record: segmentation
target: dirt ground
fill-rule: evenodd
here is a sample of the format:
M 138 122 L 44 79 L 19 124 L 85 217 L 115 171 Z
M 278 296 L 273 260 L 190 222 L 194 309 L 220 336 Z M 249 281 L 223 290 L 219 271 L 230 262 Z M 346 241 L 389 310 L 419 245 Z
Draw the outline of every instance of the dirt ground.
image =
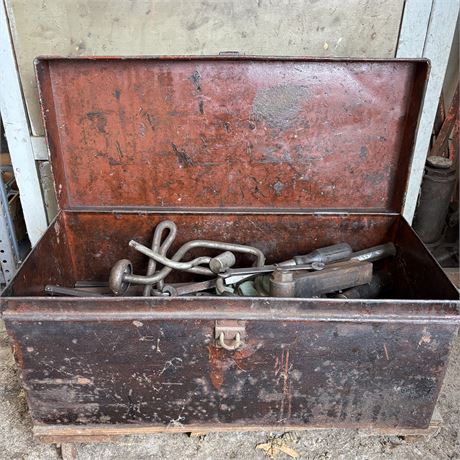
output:
M 399 459 L 410 460 L 415 459 L 434 460 L 460 458 L 460 338 L 457 338 L 444 384 L 438 403 L 438 409 L 443 419 L 443 424 L 438 433 L 425 438 L 407 439 L 396 436 L 368 436 L 356 431 L 334 430 L 321 430 L 285 434 L 278 442 L 293 450 L 303 459 Z M 106 443 L 77 446 L 77 459 L 106 459 L 135 460 L 148 459 L 249 459 L 253 460 L 269 458 L 263 450 L 255 448 L 258 444 L 265 443 L 272 437 L 282 436 L 281 433 L 237 433 L 211 433 L 203 437 L 190 437 L 185 434 L 165 434 L 127 437 L 116 444 Z M 37 459 L 50 460 L 60 458 L 57 448 L 52 445 L 41 444 L 32 439 L 31 423 L 24 396 L 8 343 L 8 339 L 2 323 L 0 321 L 0 459 Z M 279 453 L 276 458 L 283 459 L 291 458 L 285 453 Z

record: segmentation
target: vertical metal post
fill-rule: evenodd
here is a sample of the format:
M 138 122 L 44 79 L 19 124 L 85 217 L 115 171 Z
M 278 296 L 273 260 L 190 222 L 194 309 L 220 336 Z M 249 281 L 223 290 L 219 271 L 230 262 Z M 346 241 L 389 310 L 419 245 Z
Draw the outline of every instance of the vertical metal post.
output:
M 27 115 L 25 107 L 9 28 L 9 24 L 4 3 L 0 0 L 0 110 L 4 126 L 15 177 L 19 189 L 21 204 L 23 209 L 24 217 L 30 241 L 34 245 L 45 231 L 47 227 L 47 219 L 32 145 Z
M 12 279 L 17 269 L 19 261 L 19 251 L 17 241 L 14 232 L 13 224 L 9 210 L 8 200 L 3 179 L 0 174 L 0 264 L 3 275 L 3 282 L 6 284 Z

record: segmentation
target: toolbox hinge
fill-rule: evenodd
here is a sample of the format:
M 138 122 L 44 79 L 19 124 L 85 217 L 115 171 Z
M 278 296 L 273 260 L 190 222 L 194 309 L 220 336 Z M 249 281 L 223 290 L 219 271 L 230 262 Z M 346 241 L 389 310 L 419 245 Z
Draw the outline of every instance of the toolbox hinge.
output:
M 237 57 L 243 55 L 238 51 L 220 51 L 219 54 L 219 56 L 233 56 Z

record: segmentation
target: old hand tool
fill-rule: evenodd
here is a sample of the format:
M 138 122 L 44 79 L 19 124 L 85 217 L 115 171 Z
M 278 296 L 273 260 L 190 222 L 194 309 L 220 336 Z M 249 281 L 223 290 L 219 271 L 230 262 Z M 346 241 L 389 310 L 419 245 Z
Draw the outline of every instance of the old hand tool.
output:
M 181 285 L 173 286 L 175 285 L 164 285 L 164 286 L 161 292 L 173 297 L 176 296 L 181 296 L 191 294 L 208 290 L 216 287 L 216 279 L 211 279 L 205 281 L 194 283 L 188 283 Z
M 57 295 L 61 296 L 84 297 L 101 297 L 104 295 L 94 292 L 88 291 L 81 289 L 72 288 L 64 287 L 56 285 L 45 285 L 45 292 L 52 296 Z
M 159 222 L 155 229 L 151 247 L 152 251 L 158 252 L 162 255 L 165 256 L 176 236 L 177 232 L 177 227 L 175 223 L 169 220 Z M 149 259 L 146 276 L 150 276 L 156 271 L 156 261 L 153 259 Z M 152 292 L 152 285 L 145 285 L 143 292 L 143 296 L 150 296 Z M 161 241 L 165 230 L 169 230 L 168 235 L 162 244 Z M 157 282 L 157 288 L 160 289 L 163 287 L 163 279 Z
M 350 259 L 355 260 L 373 262 L 384 258 L 396 255 L 396 246 L 392 243 L 387 243 L 360 251 L 352 253 Z
M 303 297 L 308 298 L 368 283 L 372 280 L 372 262 L 363 262 L 356 260 L 349 260 L 351 261 L 339 262 L 326 266 L 323 270 L 306 273 L 288 270 L 284 267 L 279 267 L 273 273 L 270 279 L 270 295 L 276 297 Z
M 381 272 L 373 275 L 371 282 L 345 290 L 333 296 L 336 298 L 345 299 L 373 299 L 378 298 L 382 296 L 382 291 L 390 284 L 391 280 L 390 274 L 385 272 Z
M 223 272 L 232 267 L 236 263 L 236 259 L 233 253 L 229 251 L 225 251 L 225 252 L 215 257 L 210 260 L 209 264 L 210 270 L 217 274 Z
M 289 260 L 276 264 L 281 267 L 287 267 L 307 264 L 315 262 L 327 264 L 340 261 L 341 260 L 346 260 L 350 258 L 352 254 L 352 249 L 350 245 L 345 242 L 317 249 L 307 254 L 296 256 Z
M 173 269 L 169 266 L 165 266 L 160 270 L 148 276 L 133 274 L 132 265 L 130 261 L 126 259 L 122 259 L 115 264 L 110 272 L 109 285 L 112 291 L 116 295 L 123 295 L 127 290 L 131 283 L 136 284 L 151 285 L 164 280 Z M 256 256 L 256 266 L 262 266 L 265 262 L 265 257 L 261 250 L 254 247 L 244 245 L 207 240 L 193 240 L 183 245 L 169 260 L 173 262 L 180 262 L 187 252 L 193 249 L 198 248 L 215 249 L 247 254 Z M 215 276 L 215 273 L 209 268 L 198 266 L 194 266 L 184 270 L 188 272 L 208 276 Z M 142 252 L 151 255 L 150 249 L 143 245 Z M 136 242 L 136 249 L 140 248 Z M 154 256 L 158 259 L 156 252 Z
M 224 280 L 225 285 L 235 284 L 261 274 L 273 272 L 280 267 L 276 264 L 268 265 L 257 267 L 230 269 L 218 275 Z M 325 264 L 320 262 L 307 263 L 309 264 L 281 267 L 287 271 L 294 270 L 322 270 L 325 266 Z
M 143 254 L 160 263 L 167 267 L 178 270 L 182 270 L 184 271 L 189 270 L 196 266 L 205 264 L 209 264 L 211 257 L 198 257 L 190 261 L 186 262 L 179 262 L 168 258 L 159 253 L 157 253 L 143 245 L 133 240 L 128 243 L 132 247 Z

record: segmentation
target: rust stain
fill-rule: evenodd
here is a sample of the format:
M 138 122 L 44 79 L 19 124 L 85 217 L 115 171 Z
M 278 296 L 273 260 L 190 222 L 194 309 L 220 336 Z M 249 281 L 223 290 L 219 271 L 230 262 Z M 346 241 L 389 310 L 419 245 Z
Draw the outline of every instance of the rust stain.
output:
M 227 352 L 224 350 L 213 345 L 208 345 L 208 356 L 210 368 L 210 379 L 215 389 L 220 391 L 225 379 L 225 373 L 230 369 L 235 367 L 241 371 L 246 372 L 248 367 L 243 361 L 253 355 L 256 350 L 256 344 L 249 341 L 240 349 L 234 352 Z
M 94 122 L 99 133 L 103 134 L 107 134 L 106 128 L 107 126 L 107 119 L 105 114 L 101 111 L 91 111 L 86 114 L 87 118 L 92 122 Z
M 210 379 L 212 384 L 216 390 L 220 390 L 222 385 L 224 381 L 224 375 L 225 369 L 223 363 L 224 354 L 224 350 L 218 348 L 213 345 L 208 345 L 208 355 L 210 367 Z
M 418 343 L 418 347 L 423 344 L 427 344 L 431 342 L 431 335 L 429 334 L 423 334 L 421 337 L 419 342 Z

